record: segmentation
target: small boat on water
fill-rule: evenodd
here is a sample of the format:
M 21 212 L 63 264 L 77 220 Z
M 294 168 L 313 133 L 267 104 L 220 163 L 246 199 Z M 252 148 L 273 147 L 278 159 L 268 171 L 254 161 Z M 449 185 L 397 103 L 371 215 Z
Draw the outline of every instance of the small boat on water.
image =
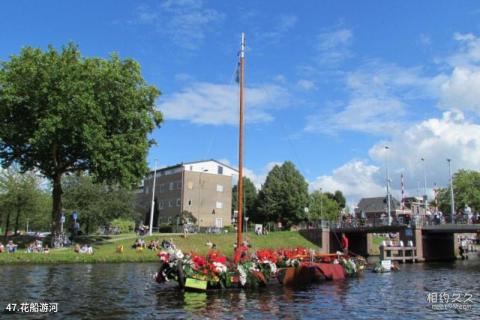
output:
M 251 253 L 242 236 L 243 208 L 243 148 L 244 70 L 245 48 L 245 36 L 242 32 L 241 48 L 239 58 L 238 80 L 240 89 L 239 138 L 238 204 L 236 246 L 233 259 L 228 259 L 217 250 L 211 250 L 206 257 L 192 252 L 187 254 L 176 248 L 173 243 L 158 254 L 160 261 L 160 267 L 155 276 L 155 280 L 160 283 L 172 280 L 176 281 L 181 289 L 202 290 L 228 288 L 253 288 L 265 286 L 276 279 L 282 284 L 288 286 L 302 285 L 316 281 L 344 279 L 346 277 L 358 276 L 363 271 L 365 264 L 365 259 L 346 256 L 341 253 L 333 254 L 319 254 L 314 251 L 303 248 L 274 250 L 270 249 L 261 249 Z

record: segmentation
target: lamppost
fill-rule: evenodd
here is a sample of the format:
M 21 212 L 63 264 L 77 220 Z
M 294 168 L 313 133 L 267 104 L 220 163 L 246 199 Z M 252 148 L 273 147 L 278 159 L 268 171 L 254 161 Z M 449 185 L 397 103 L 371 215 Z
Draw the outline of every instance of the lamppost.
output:
M 249 217 L 245 216 L 244 218 L 245 222 L 245 234 L 247 234 L 248 230 L 248 223 Z
M 424 194 L 423 199 L 424 203 L 425 213 L 426 215 L 427 207 L 427 198 L 428 200 L 427 191 L 427 186 L 426 171 L 425 160 L 422 156 L 421 160 L 423 164 L 424 183 Z
M 156 181 L 157 163 L 157 159 L 155 159 L 154 164 L 154 171 L 153 184 L 152 193 L 151 208 L 150 212 L 149 231 L 149 235 L 152 236 L 153 226 L 154 207 L 155 201 L 155 189 Z
M 390 190 L 390 183 L 388 165 L 388 150 L 390 149 L 389 146 L 385 146 L 386 153 L 385 157 L 386 177 L 387 198 L 388 218 L 388 225 L 391 225 L 392 220 L 391 213 L 391 209 Z
M 454 199 L 453 186 L 453 182 L 451 168 L 451 159 L 449 158 L 445 159 L 447 160 L 449 169 L 450 188 L 451 204 L 451 223 L 455 223 L 454 214 L 455 210 Z
M 318 188 L 320 189 L 320 218 L 322 221 L 322 225 L 323 223 L 323 197 L 322 188 Z
M 308 207 L 304 207 L 304 211 L 307 217 L 307 229 L 309 229 L 310 225 L 310 220 L 309 209 Z

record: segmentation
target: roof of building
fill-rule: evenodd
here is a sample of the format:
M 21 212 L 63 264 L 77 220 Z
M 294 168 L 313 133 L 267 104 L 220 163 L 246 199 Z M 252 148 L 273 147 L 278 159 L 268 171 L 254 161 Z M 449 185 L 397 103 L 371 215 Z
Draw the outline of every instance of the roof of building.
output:
M 213 161 L 221 165 L 229 168 L 237 172 L 238 172 L 238 170 L 228 165 L 217 160 L 211 159 L 207 160 L 202 160 L 198 161 L 184 162 L 169 166 L 157 169 L 157 170 L 155 171 L 160 172 L 176 168 L 180 167 L 184 165 L 187 165 L 199 163 L 211 161 Z M 155 170 L 150 170 L 151 173 L 155 172 L 153 171 Z
M 366 213 L 371 212 L 383 212 L 386 210 L 387 206 L 387 197 L 383 196 L 385 197 L 380 197 L 362 198 L 358 204 L 358 211 L 362 211 Z M 391 210 L 399 209 L 400 207 L 400 203 L 398 200 L 391 196 L 390 198 L 391 206 Z

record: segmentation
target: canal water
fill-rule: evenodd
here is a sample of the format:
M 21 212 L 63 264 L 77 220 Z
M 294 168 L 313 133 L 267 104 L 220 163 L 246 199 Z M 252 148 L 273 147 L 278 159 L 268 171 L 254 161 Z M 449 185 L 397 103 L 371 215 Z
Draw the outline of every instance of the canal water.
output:
M 184 293 L 177 290 L 173 283 L 160 285 L 152 281 L 152 276 L 158 265 L 151 263 L 121 264 L 9 266 L 0 266 L 0 302 L 2 310 L 10 303 L 35 303 L 46 302 L 58 304 L 58 313 L 12 314 L 0 313 L 0 319 L 216 319 L 441 319 L 480 319 L 480 258 L 448 263 L 411 264 L 401 265 L 401 271 L 388 274 L 376 274 L 367 270 L 361 278 L 335 282 L 316 283 L 302 288 L 287 288 L 277 285 L 253 291 L 243 290 L 231 290 L 203 293 Z

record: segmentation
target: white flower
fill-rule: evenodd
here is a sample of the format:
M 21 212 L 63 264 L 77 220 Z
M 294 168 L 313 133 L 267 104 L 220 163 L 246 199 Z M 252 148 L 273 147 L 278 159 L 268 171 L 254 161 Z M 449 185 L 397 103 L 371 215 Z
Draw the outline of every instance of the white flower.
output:
M 227 267 L 223 264 L 219 262 L 213 262 L 213 264 L 215 267 L 215 271 L 219 273 L 223 273 L 227 271 Z
M 242 265 L 238 265 L 237 268 L 237 269 L 239 272 L 239 279 L 242 286 L 246 284 L 247 279 L 247 275 L 245 270 Z
M 181 250 L 176 250 L 175 255 L 176 259 L 181 259 L 185 256 L 184 255 Z

